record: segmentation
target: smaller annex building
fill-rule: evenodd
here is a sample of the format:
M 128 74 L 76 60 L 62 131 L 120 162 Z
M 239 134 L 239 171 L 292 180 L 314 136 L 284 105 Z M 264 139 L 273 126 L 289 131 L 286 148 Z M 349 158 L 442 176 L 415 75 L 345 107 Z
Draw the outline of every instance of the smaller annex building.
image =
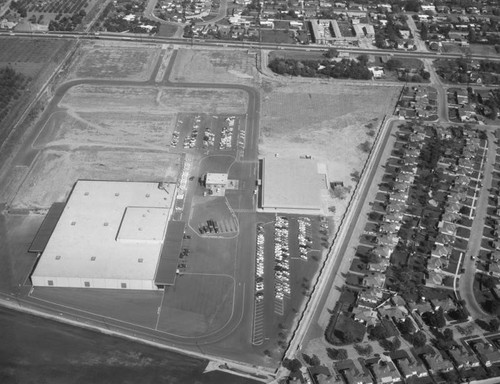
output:
M 98 181 L 80 180 L 75 185 L 62 212 L 50 235 L 44 246 L 37 245 L 36 252 L 42 254 L 30 278 L 34 286 L 154 290 L 166 284 L 173 284 L 184 226 L 182 222 L 169 222 L 176 190 L 175 183 Z M 173 229 L 175 239 L 166 237 L 167 226 Z M 159 285 L 154 283 L 159 269 L 161 277 Z M 33 243 L 43 244 L 36 237 Z M 182 225 L 172 225 L 172 223 L 182 223 Z
M 282 158 L 273 157 L 260 160 L 261 172 L 261 183 L 260 208 L 265 212 L 277 212 L 307 214 L 324 214 L 324 209 L 322 201 L 322 192 L 328 191 L 328 181 L 326 165 L 317 162 L 311 159 L 293 158 Z

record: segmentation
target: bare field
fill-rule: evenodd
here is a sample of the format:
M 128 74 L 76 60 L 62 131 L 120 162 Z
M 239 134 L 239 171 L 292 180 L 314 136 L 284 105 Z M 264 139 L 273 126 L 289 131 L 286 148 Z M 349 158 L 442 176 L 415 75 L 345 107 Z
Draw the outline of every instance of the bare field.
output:
M 367 135 L 369 130 L 364 126 L 371 122 L 376 130 L 385 114 L 391 114 L 400 91 L 399 87 L 386 87 L 350 86 L 331 83 L 327 85 L 319 84 L 298 84 L 278 87 L 262 96 L 261 133 L 259 149 L 261 155 L 273 155 L 277 153 L 282 157 L 296 157 L 310 154 L 316 159 L 329 165 L 329 180 L 341 180 L 347 185 L 352 184 L 350 174 L 355 170 L 360 171 L 368 155 L 358 148 L 359 144 L 367 140 L 372 142 L 373 138 Z
M 235 83 L 246 84 L 253 83 L 256 79 L 258 75 L 256 68 L 256 54 L 252 52 L 237 50 L 203 50 L 179 49 L 177 55 L 170 77 L 170 81 L 185 82 L 214 83 Z
M 179 172 L 180 162 L 179 156 L 174 154 L 116 150 L 61 151 L 55 150 L 45 150 L 38 156 L 34 165 L 21 186 L 12 204 L 12 208 L 48 208 L 54 202 L 65 201 L 75 182 L 79 179 L 112 180 L 121 181 L 175 181 Z
M 140 81 L 145 81 L 150 77 L 161 51 L 159 47 L 149 47 L 127 46 L 126 47 L 114 46 L 87 45 L 80 48 L 71 68 L 69 69 L 70 75 L 69 79 L 79 78 L 122 79 Z
M 53 114 L 35 143 L 34 147 L 42 147 L 48 145 L 66 145 L 75 146 L 79 145 L 100 144 L 115 146 L 130 146 L 142 148 L 148 147 L 163 148 L 169 145 L 175 121 L 175 114 L 158 114 L 135 112 L 80 112 L 69 111 L 65 112 L 57 112 Z
M 103 111 L 127 112 L 134 111 L 171 114 L 176 113 L 237 114 L 245 114 L 247 109 L 248 95 L 244 92 L 239 90 L 215 89 L 168 88 L 140 87 L 123 87 L 80 85 L 72 88 L 67 92 L 60 104 L 61 106 L 80 111 Z

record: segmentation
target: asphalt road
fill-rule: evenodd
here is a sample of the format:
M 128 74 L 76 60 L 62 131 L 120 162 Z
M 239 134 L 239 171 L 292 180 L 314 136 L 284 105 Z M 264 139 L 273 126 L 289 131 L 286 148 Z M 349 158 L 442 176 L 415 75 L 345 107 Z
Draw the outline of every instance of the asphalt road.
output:
M 460 276 L 459 287 L 460 298 L 465 300 L 467 309 L 473 319 L 486 319 L 492 317 L 482 309 L 475 297 L 473 290 L 473 285 L 476 272 L 475 261 L 470 257 L 477 256 L 481 247 L 482 236 L 478 234 L 482 234 L 485 220 L 487 216 L 488 198 L 488 187 L 491 186 L 493 166 L 494 166 L 496 155 L 495 135 L 488 131 L 488 151 L 486 161 L 484 167 L 484 178 L 482 182 L 483 186 L 477 201 L 476 213 L 471 230 L 471 236 L 469 240 L 468 246 L 463 265 L 466 272 Z

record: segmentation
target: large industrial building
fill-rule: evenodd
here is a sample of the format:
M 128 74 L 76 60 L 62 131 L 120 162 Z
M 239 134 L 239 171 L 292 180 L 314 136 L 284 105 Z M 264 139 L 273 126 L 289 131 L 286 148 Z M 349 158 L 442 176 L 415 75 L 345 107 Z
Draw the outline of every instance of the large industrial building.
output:
M 260 163 L 261 165 L 261 183 L 260 208 L 265 212 L 282 212 L 308 214 L 324 214 L 325 209 L 322 197 L 322 192 L 326 192 L 329 185 L 326 166 L 311 159 L 303 159 L 291 158 L 263 158 Z
M 59 204 L 56 208 L 58 219 L 47 217 L 48 224 L 43 224 L 29 251 L 38 253 L 40 257 L 31 278 L 33 286 L 155 290 L 174 283 L 179 255 L 185 223 L 170 221 L 177 185 L 168 183 L 95 181 L 80 180 L 76 183 L 64 208 Z

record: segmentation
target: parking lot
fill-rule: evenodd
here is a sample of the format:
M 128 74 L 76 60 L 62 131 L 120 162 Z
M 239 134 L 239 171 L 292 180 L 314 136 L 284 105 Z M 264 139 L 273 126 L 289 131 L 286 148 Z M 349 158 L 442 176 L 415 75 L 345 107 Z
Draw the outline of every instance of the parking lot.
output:
M 238 150 L 243 151 L 244 149 L 246 137 L 245 127 L 241 116 L 231 115 L 184 114 L 179 114 L 177 118 L 170 142 L 170 147 L 184 151 L 192 150 L 219 151 L 225 152 Z
M 318 217 L 308 216 L 259 214 L 257 228 L 255 270 L 255 298 L 253 336 L 253 345 L 260 345 L 266 340 L 277 334 L 283 334 L 283 330 L 292 319 L 294 312 L 298 311 L 306 295 L 308 295 L 312 278 L 318 267 L 322 252 L 320 230 L 325 230 L 325 225 Z

